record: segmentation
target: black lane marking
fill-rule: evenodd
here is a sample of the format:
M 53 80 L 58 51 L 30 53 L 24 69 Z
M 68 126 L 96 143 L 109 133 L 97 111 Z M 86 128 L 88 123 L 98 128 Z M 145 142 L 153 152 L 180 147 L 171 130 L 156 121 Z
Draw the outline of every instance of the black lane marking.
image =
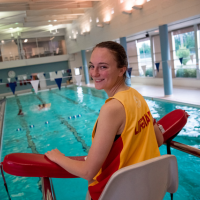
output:
M 87 153 L 89 152 L 90 147 L 88 146 L 87 145 L 83 139 L 82 139 L 80 135 L 79 137 L 79 134 L 74 127 L 69 124 L 63 117 L 59 116 L 58 115 L 59 120 L 66 126 L 67 126 L 67 127 L 72 133 L 78 142 L 80 142 L 84 151 Z
M 79 142 L 80 142 L 84 151 L 87 153 L 88 153 L 90 148 L 81 137 L 74 127 L 69 124 L 62 116 L 58 115 L 57 117 L 61 122 L 63 124 L 69 129 L 74 136 L 78 143 Z M 78 102 L 76 102 L 62 95 L 59 96 L 61 96 L 66 99 L 75 104 L 78 104 Z M 58 95 L 60 94 L 58 94 L 54 92 L 51 92 L 56 94 Z M 43 101 L 41 97 L 40 100 L 41 98 L 41 102 Z M 56 114 L 55 111 L 54 113 Z
M 102 91 L 102 96 L 100 96 L 99 93 L 92 89 L 88 88 L 82 87 L 82 90 L 84 94 L 91 95 L 95 97 L 100 98 L 105 100 L 109 98 L 108 97 L 106 94 L 107 93 L 103 94 L 103 92 Z M 74 86 L 77 87 L 75 88 L 73 87 L 67 87 L 67 89 L 71 90 L 76 92 L 76 88 L 79 87 L 78 86 Z M 90 90 L 91 94 L 86 91 L 89 90 Z M 103 97 L 103 95 L 104 95 L 106 96 Z
M 59 96 L 60 96 L 65 99 L 69 101 L 74 104 L 81 106 L 83 109 L 88 110 L 91 112 L 92 112 L 97 115 L 99 116 L 99 113 L 85 105 L 81 105 L 80 103 L 73 100 L 65 96 L 52 91 L 51 92 L 53 93 Z
M 37 98 L 42 104 L 46 104 L 45 100 L 44 102 L 43 100 L 39 95 L 34 93 Z
M 30 134 L 29 126 L 23 116 L 21 117 L 20 115 L 20 121 L 22 128 L 26 130 L 26 135 L 28 144 L 28 148 L 31 148 L 32 153 L 34 153 L 39 154 L 39 152 L 37 151 L 35 143 L 32 140 L 32 136 Z M 17 95 L 15 95 L 16 103 L 17 101 L 18 108 L 22 110 L 22 106 L 19 99 Z M 42 185 L 41 178 L 39 178 L 38 184 L 38 188 L 42 193 Z

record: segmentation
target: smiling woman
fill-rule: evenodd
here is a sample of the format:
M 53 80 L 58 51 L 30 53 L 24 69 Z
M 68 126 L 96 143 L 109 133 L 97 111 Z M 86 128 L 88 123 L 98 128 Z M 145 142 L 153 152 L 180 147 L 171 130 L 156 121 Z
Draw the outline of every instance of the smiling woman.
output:
M 62 167 L 70 173 L 88 180 L 89 184 L 89 192 L 93 200 L 99 199 L 100 195 L 109 179 L 113 173 L 122 168 L 133 164 L 159 156 L 161 155 L 157 146 L 162 144 L 163 140 L 161 132 L 159 131 L 154 132 L 153 122 L 149 107 L 143 97 L 135 90 L 129 87 L 125 83 L 125 76 L 127 68 L 127 59 L 126 52 L 120 44 L 110 41 L 97 44 L 92 53 L 90 63 L 90 74 L 93 79 L 95 84 L 95 88 L 99 90 L 103 89 L 109 97 L 102 107 L 98 118 L 95 124 L 92 134 L 92 144 L 89 152 L 86 161 L 82 161 L 72 160 L 64 156 L 61 152 L 56 149 L 48 152 L 45 154 L 48 158 Z M 136 131 L 137 127 L 141 122 L 146 125 L 138 132 Z
M 108 96 L 113 96 L 112 92 L 113 93 L 115 93 L 115 88 L 118 88 L 120 84 L 121 85 L 123 86 L 122 89 L 127 87 L 124 82 L 126 77 L 126 70 L 128 65 L 126 53 L 123 47 L 114 42 L 105 42 L 98 44 L 94 49 L 92 54 L 89 69 L 90 67 L 90 74 L 91 76 L 94 80 L 96 89 L 103 89 L 107 92 Z

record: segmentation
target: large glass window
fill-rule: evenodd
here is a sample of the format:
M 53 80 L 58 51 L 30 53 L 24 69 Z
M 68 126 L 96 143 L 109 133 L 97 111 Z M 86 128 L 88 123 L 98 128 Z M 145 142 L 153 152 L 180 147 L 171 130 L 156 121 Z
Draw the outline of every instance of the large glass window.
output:
M 174 64 L 176 77 L 185 77 L 196 78 L 196 61 L 195 42 L 194 29 L 193 27 L 190 27 L 186 28 L 175 31 L 172 32 L 173 53 L 174 60 Z M 182 60 L 182 65 L 181 63 Z
M 51 40 L 51 47 L 50 45 L 51 53 L 52 51 L 54 55 L 61 55 L 66 54 L 65 41 L 64 36 L 54 36 L 56 37 L 52 37 Z
M 37 38 L 38 46 L 40 53 L 40 55 L 41 57 L 46 56 L 61 55 L 66 54 L 65 41 L 64 36 L 51 36 L 53 37 Z
M 137 76 L 139 76 L 139 70 L 138 65 L 137 52 L 136 41 L 130 41 L 132 42 L 128 42 L 127 45 L 127 53 L 129 65 L 130 68 L 132 68 L 132 75 Z
M 51 37 L 44 37 L 40 38 L 37 38 L 38 48 L 39 56 L 41 57 L 52 56 L 53 54 L 53 50 L 51 50 Z
M 197 41 L 198 53 L 198 58 L 199 60 L 198 65 L 199 63 L 198 67 L 200 67 L 200 25 L 198 25 L 197 37 L 198 43 Z
M 151 49 L 150 39 L 149 38 L 145 38 L 143 39 L 137 40 L 136 44 L 138 57 L 137 56 L 138 60 L 139 74 L 141 76 L 153 76 L 152 66 Z
M 158 35 L 156 35 L 152 37 L 153 47 L 153 54 L 154 64 L 153 68 L 155 73 L 155 77 L 159 77 L 159 78 L 163 77 L 162 66 L 162 61 L 161 63 L 162 59 L 161 56 L 160 41 L 160 36 Z M 159 66 L 159 72 L 156 68 L 155 62 L 156 63 L 160 63 Z
M 17 40 L 1 40 L 0 47 L 1 56 L 0 57 L 0 61 L 6 62 L 7 61 L 11 61 L 21 59 L 19 58 L 18 47 L 16 41 Z
M 27 38 L 29 39 L 24 38 L 26 39 L 21 39 L 22 44 L 23 48 L 23 52 L 21 53 L 24 53 L 24 57 L 27 59 L 40 57 L 39 56 L 39 52 L 37 47 L 36 38 Z

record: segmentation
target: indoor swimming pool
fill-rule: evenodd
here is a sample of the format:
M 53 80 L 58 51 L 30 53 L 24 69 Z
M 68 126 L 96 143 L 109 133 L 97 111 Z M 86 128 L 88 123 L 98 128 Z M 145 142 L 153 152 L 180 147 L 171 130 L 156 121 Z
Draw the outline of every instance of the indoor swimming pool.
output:
M 98 116 L 99 112 L 107 97 L 106 93 L 102 91 L 98 91 L 92 88 L 72 86 L 60 90 L 56 89 L 35 94 L 29 94 L 7 98 L 4 121 L 2 147 L 1 162 L 6 155 L 15 152 L 37 153 L 42 154 L 50 150 L 57 148 L 67 156 L 82 156 L 87 154 L 91 145 L 91 137 L 93 126 Z M 152 114 L 154 118 L 159 119 L 171 111 L 177 109 L 182 109 L 187 111 L 190 116 L 186 125 L 174 140 L 176 141 L 200 149 L 200 107 L 195 107 L 155 100 L 150 98 L 146 98 Z M 172 149 L 172 153 L 177 157 L 179 173 L 179 186 L 178 190 L 174 195 L 174 200 L 196 200 L 200 199 L 200 174 L 199 170 L 200 162 L 200 158 Z M 41 184 L 40 178 L 31 178 L 12 176 L 5 173 L 5 177 L 12 200 L 18 200 L 27 199 L 29 200 L 42 199 Z M 57 200 L 71 199 L 69 200 L 84 200 L 87 190 L 87 181 L 80 179 L 53 179 L 53 184 Z M 3 185 L 3 181 L 0 174 L 0 200 L 7 200 L 7 195 Z M 51 103 L 51 108 L 39 110 L 37 105 Z M 159 148 L 162 154 L 166 154 L 166 145 Z M 24 116 L 17 115 L 20 109 L 24 112 Z M 170 200 L 170 195 L 166 194 L 164 200 Z

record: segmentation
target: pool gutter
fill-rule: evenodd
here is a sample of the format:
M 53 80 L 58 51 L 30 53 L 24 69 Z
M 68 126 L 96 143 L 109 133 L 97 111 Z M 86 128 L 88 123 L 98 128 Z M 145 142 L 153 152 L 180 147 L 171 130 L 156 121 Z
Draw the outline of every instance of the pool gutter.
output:
M 5 100 L 1 102 L 0 105 L 0 163 L 1 161 L 2 148 L 3 138 L 3 126 L 4 118 L 4 114 L 6 102 Z

